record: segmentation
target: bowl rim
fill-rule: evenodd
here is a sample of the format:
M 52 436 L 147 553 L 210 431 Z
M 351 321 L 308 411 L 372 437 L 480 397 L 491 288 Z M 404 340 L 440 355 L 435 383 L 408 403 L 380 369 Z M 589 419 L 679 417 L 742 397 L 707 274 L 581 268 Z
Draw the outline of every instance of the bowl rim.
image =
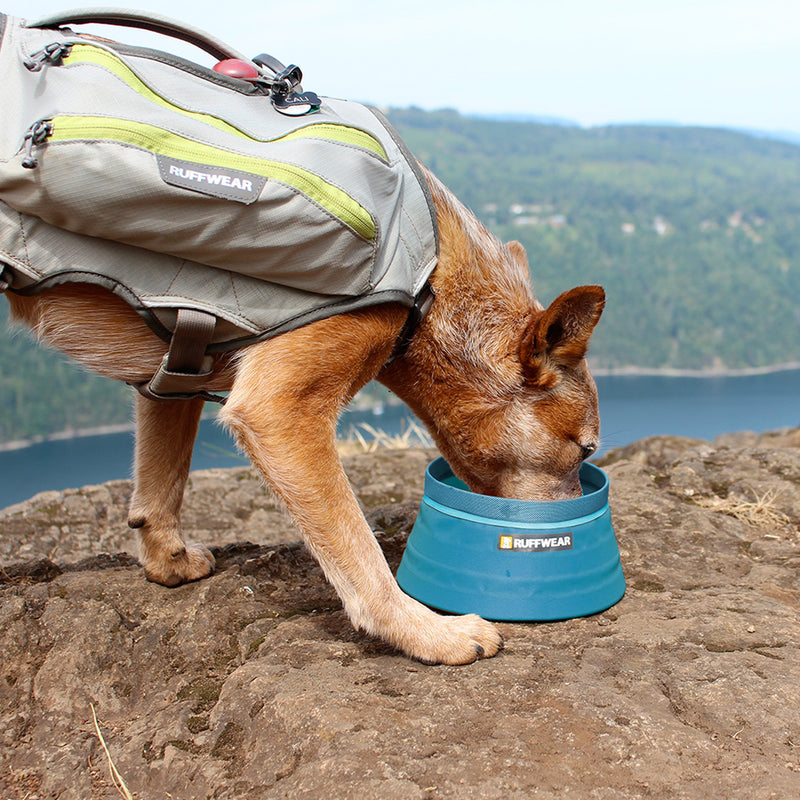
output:
M 529 501 L 478 494 L 444 482 L 455 477 L 450 465 L 442 456 L 429 463 L 426 470 L 423 503 L 426 497 L 444 507 L 502 524 L 506 522 L 519 522 L 532 524 L 568 522 L 592 515 L 608 506 L 609 480 L 605 472 L 594 464 L 585 461 L 581 467 L 580 478 L 585 494 L 576 498 L 546 502 Z

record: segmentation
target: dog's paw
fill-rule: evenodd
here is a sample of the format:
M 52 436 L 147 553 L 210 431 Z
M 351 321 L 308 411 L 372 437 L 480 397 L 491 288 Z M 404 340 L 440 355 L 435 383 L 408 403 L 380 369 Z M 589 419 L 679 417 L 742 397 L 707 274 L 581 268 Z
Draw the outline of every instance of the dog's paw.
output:
M 461 665 L 471 663 L 478 659 L 493 657 L 503 648 L 503 638 L 496 626 L 475 614 L 461 616 L 445 617 L 437 616 L 439 623 L 433 636 L 426 636 L 425 641 L 414 647 L 411 656 L 427 664 Z
M 393 645 L 410 657 L 429 665 L 443 664 L 450 665 L 468 664 L 480 659 L 493 657 L 503 648 L 503 638 L 495 625 L 474 614 L 459 616 L 446 616 L 440 615 L 399 590 L 393 601 L 372 606 L 361 603 L 346 608 L 355 626 Z
M 147 560 L 144 565 L 145 576 L 150 581 L 171 587 L 204 578 L 212 574 L 215 568 L 215 558 L 208 548 L 200 544 L 186 544 L 178 550 L 164 557 L 158 558 L 154 557 Z

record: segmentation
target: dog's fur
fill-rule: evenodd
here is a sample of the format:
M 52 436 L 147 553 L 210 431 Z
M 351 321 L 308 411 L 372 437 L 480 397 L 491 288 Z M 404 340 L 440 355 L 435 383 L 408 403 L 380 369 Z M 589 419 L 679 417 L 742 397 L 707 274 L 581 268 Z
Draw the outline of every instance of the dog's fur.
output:
M 596 390 L 584 358 L 589 338 L 603 310 L 604 292 L 596 285 L 565 291 L 546 311 L 533 296 L 524 249 L 517 243 L 501 244 L 428 172 L 440 229 L 440 260 L 431 278 L 436 300 L 403 356 L 387 364 L 408 310 L 394 303 L 328 318 L 218 358 L 207 390 L 231 392 L 219 417 L 285 505 L 342 601 L 354 625 L 387 641 L 412 657 L 431 663 L 461 664 L 496 654 L 503 643 L 496 627 L 476 616 L 440 616 L 404 594 L 397 585 L 351 490 L 337 453 L 335 435 L 337 415 L 367 381 L 375 377 L 407 402 L 427 427 L 456 474 L 476 492 L 527 499 L 551 500 L 579 495 L 579 466 L 597 447 L 599 431 Z M 137 396 L 135 482 L 128 523 L 141 533 L 141 557 L 147 579 L 170 586 L 202 578 L 214 571 L 214 558 L 204 546 L 183 542 L 180 510 L 203 400 L 156 402 Z M 9 294 L 13 316 L 29 325 L 39 336 L 98 373 L 137 384 L 150 378 L 167 349 L 128 304 L 100 288 L 71 283 L 30 298 Z

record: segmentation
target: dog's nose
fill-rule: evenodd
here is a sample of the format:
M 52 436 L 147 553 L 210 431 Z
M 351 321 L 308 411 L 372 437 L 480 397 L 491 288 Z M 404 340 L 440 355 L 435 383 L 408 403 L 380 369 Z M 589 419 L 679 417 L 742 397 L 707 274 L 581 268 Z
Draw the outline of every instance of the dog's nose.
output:
M 597 451 L 598 447 L 597 442 L 589 442 L 581 445 L 582 455 L 582 459 L 585 460 L 591 457 Z

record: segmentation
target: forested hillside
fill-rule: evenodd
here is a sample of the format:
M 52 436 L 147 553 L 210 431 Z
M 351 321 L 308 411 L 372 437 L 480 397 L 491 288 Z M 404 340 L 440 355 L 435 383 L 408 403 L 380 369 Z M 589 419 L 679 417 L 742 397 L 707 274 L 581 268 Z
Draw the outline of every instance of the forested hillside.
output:
M 577 283 L 600 283 L 607 289 L 608 307 L 593 340 L 592 361 L 599 368 L 696 369 L 740 369 L 800 361 L 800 146 L 729 131 L 693 128 L 624 126 L 593 129 L 462 117 L 453 111 L 428 112 L 411 109 L 388 113 L 413 151 L 501 238 L 522 240 L 529 254 L 534 285 L 543 302 Z M 3 335 L 0 364 L 0 442 L 58 431 L 126 421 L 130 416 L 130 389 L 82 373 L 59 356 L 36 348 L 27 337 Z M 0 299 L 0 326 L 5 327 L 7 304 Z
M 0 352 L 0 443 L 74 429 L 82 429 L 131 421 L 131 391 L 127 386 L 85 372 L 57 352 L 36 345 L 27 330 L 17 328 L 13 336 L 6 324 L 9 308 L 5 300 L 0 298 L 0 335 L 3 339 Z
M 602 283 L 608 292 L 608 308 L 592 342 L 594 364 L 605 367 L 632 365 L 654 369 L 737 369 L 800 361 L 800 147 L 725 130 L 637 126 L 588 129 L 472 119 L 447 111 L 432 113 L 404 109 L 389 115 L 415 153 L 504 240 L 519 239 L 527 247 L 536 293 L 545 300 L 577 283 Z

